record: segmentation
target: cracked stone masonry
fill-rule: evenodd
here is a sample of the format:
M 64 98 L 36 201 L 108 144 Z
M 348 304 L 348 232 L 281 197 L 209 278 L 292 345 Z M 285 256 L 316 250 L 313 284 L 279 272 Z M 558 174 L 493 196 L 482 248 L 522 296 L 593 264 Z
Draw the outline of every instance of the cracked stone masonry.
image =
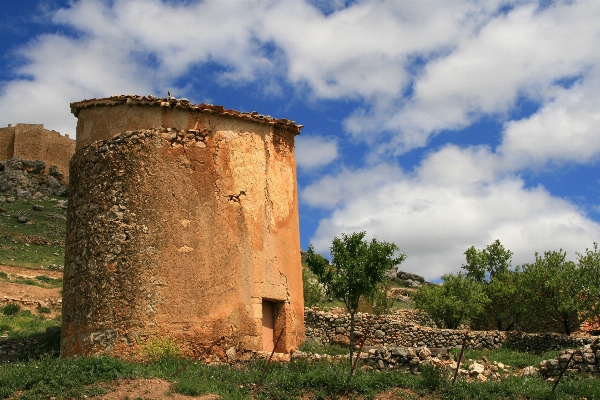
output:
M 183 99 L 130 96 L 114 96 L 106 99 L 93 99 L 71 104 L 72 111 L 78 118 L 76 152 L 71 163 L 65 266 L 61 352 L 65 356 L 106 353 L 125 358 L 141 357 L 145 344 L 156 338 L 166 338 L 175 342 L 181 355 L 195 356 L 212 343 L 219 342 L 214 350 L 225 358 L 225 350 L 271 350 L 279 337 L 277 352 L 292 352 L 304 340 L 304 324 L 294 139 L 303 127 L 290 121 L 203 104 L 196 106 Z

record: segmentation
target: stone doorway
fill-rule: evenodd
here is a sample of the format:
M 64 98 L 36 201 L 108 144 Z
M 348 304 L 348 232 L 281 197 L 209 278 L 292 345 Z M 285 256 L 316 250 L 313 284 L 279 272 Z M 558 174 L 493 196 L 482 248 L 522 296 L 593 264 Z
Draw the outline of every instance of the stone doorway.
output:
M 263 351 L 273 351 L 275 338 L 274 339 L 275 321 L 276 317 L 275 312 L 275 305 L 272 301 L 264 300 L 262 302 L 262 325 L 263 347 Z

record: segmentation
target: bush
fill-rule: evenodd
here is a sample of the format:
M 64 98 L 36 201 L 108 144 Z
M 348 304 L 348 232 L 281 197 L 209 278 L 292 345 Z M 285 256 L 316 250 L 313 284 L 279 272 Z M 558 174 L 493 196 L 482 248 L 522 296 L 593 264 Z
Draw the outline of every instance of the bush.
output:
M 17 314 L 21 309 L 21 306 L 15 303 L 10 303 L 6 305 L 1 309 L 3 315 L 9 316 Z
M 173 339 L 167 336 L 155 336 L 148 341 L 142 348 L 143 352 L 148 359 L 153 362 L 158 362 L 163 360 L 177 357 L 179 354 L 179 350 L 177 345 Z
M 448 370 L 443 367 L 431 365 L 426 366 L 420 366 L 421 378 L 421 385 L 426 389 L 431 391 L 435 391 L 441 388 L 449 387 L 449 381 Z
M 39 307 L 38 310 L 39 313 L 44 314 L 49 314 L 51 313 L 51 309 L 48 307 Z
M 322 288 L 317 281 L 316 277 L 306 268 L 303 268 L 302 273 L 303 284 L 304 300 L 304 304 L 306 307 L 310 307 L 318 305 L 323 301 L 323 293 Z

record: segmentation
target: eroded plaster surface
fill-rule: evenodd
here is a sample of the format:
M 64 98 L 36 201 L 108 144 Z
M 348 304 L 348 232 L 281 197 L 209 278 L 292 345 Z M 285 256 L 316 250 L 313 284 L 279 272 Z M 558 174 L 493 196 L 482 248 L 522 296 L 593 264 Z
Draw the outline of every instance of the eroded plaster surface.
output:
M 183 355 L 195 355 L 222 337 L 217 349 L 263 350 L 262 307 L 266 300 L 274 305 L 274 337 L 281 337 L 276 350 L 288 352 L 298 347 L 304 338 L 302 282 L 301 274 L 294 139 L 302 127 L 292 122 L 205 105 L 195 106 L 180 100 L 120 96 L 71 104 L 78 119 L 77 151 L 71 162 L 71 184 L 69 196 L 61 349 L 63 355 L 106 353 L 128 357 L 139 356 L 150 339 L 166 336 L 176 342 Z

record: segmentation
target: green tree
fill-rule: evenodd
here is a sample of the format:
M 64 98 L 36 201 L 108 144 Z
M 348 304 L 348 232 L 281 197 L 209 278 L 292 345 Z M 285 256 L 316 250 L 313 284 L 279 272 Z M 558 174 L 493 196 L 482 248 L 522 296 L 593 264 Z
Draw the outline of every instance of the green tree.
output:
M 413 295 L 413 299 L 417 308 L 426 312 L 431 316 L 438 326 L 450 329 L 456 329 L 462 324 L 470 321 L 478 317 L 484 312 L 485 308 L 489 301 L 483 290 L 482 285 L 477 282 L 473 278 L 461 273 L 456 274 L 447 274 L 442 277 L 443 283 L 439 285 L 424 285 Z
M 498 330 L 512 330 L 525 313 L 523 299 L 525 294 L 520 283 L 521 276 L 518 269 L 511 269 L 512 252 L 504 248 L 500 241 L 496 240 L 481 251 L 472 246 L 465 253 L 467 263 L 462 266 L 468 276 L 483 286 L 483 290 L 490 301 L 486 307 L 486 311 L 477 322 L 476 325 L 484 325 L 488 326 L 491 321 Z
M 370 297 L 376 292 L 379 283 L 383 282 L 385 278 L 385 271 L 405 261 L 406 255 L 402 253 L 394 256 L 399 250 L 395 243 L 381 242 L 374 238 L 369 242 L 365 240 L 366 232 L 362 231 L 348 235 L 342 233 L 341 238 L 335 237 L 330 248 L 331 258 L 331 263 L 327 263 L 320 255 L 315 254 L 313 246 L 309 246 L 306 263 L 312 272 L 316 274 L 323 285 L 328 296 L 342 301 L 350 315 L 350 365 L 352 366 L 353 360 L 355 317 L 361 296 Z
M 542 257 L 537 252 L 535 263 L 523 265 L 523 283 L 529 292 L 527 309 L 531 320 L 543 321 L 548 319 L 561 323 L 566 334 L 570 335 L 572 331 L 578 327 L 586 310 L 584 286 L 584 277 L 576 264 L 571 261 L 566 261 L 566 252 L 561 251 L 546 251 Z
M 600 253 L 597 243 L 593 243 L 593 250 L 588 249 L 582 254 L 578 253 L 578 258 L 577 265 L 580 271 L 584 283 L 583 287 L 582 300 L 586 303 L 585 310 L 586 308 L 585 315 L 586 318 L 600 322 Z
M 323 301 L 323 295 L 321 286 L 314 279 L 309 269 L 303 267 L 302 272 L 303 285 L 304 303 L 305 307 L 311 307 L 316 306 Z

